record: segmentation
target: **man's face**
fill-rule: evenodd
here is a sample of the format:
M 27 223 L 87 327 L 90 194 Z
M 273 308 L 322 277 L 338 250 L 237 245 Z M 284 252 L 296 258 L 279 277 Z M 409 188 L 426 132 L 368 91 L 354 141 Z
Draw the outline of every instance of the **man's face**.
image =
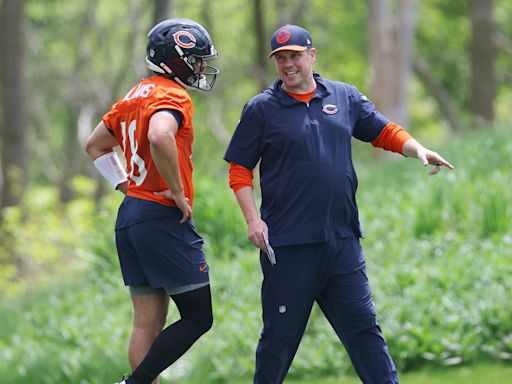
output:
M 274 56 L 275 60 L 276 71 L 278 75 L 283 82 L 283 89 L 286 91 L 296 93 L 306 93 L 311 91 L 315 88 L 315 83 L 313 77 L 313 70 L 312 66 L 316 57 L 316 51 L 314 47 L 303 51 L 295 51 L 287 50 L 276 52 Z

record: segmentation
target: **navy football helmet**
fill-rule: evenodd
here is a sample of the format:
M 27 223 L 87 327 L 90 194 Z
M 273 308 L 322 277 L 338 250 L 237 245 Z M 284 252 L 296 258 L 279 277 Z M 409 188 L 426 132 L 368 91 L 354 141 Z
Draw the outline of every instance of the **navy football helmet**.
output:
M 148 36 L 146 63 L 148 68 L 155 73 L 171 78 L 186 88 L 207 91 L 211 90 L 220 71 L 216 68 L 208 65 L 208 61 L 214 59 L 218 56 L 208 32 L 199 24 L 191 20 L 183 18 L 174 18 L 160 22 L 149 31 Z

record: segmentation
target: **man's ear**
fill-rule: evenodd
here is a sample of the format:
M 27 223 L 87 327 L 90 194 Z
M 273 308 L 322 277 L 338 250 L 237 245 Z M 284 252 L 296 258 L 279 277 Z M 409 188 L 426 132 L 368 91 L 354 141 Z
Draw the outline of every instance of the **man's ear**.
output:
M 310 51 L 310 55 L 312 59 L 312 63 L 314 63 L 316 60 L 316 50 L 315 48 L 311 48 Z

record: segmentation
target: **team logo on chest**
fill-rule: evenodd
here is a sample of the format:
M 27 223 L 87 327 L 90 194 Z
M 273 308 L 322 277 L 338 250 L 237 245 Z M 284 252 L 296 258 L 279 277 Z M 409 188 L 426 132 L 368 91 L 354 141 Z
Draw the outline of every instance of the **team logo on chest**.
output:
M 337 113 L 339 109 L 336 105 L 331 104 L 327 104 L 323 106 L 322 110 L 324 113 L 332 115 Z

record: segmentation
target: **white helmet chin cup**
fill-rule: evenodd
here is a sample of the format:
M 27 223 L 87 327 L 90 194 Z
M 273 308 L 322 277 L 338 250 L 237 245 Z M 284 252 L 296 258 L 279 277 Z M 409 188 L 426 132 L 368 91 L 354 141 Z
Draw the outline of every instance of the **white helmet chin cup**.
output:
M 217 68 L 207 65 L 203 69 L 203 71 L 199 73 L 195 72 L 193 75 L 188 78 L 189 82 L 192 89 L 196 89 L 207 92 L 211 91 L 216 80 L 216 78 L 219 72 Z

